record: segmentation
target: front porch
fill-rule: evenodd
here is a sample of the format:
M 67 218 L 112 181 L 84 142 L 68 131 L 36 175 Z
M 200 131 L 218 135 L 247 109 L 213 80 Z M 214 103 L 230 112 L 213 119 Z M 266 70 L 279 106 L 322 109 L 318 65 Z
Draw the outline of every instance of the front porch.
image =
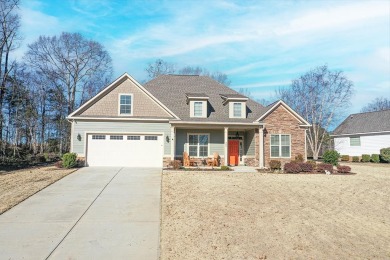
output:
M 255 167 L 264 167 L 263 152 L 263 141 L 260 132 L 262 132 L 262 126 L 258 124 L 246 124 L 229 126 L 213 125 L 196 125 L 172 125 L 170 141 L 171 149 L 171 155 L 170 160 L 178 160 L 183 161 L 183 153 L 187 152 L 191 158 L 195 160 L 197 166 L 205 166 L 208 158 L 213 158 L 214 154 L 218 152 L 220 165 L 233 166 L 245 165 Z

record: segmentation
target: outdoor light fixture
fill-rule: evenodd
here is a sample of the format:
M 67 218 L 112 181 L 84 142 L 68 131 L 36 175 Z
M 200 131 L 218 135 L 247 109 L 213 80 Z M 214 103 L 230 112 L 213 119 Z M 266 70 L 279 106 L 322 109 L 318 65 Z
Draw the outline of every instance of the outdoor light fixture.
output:
M 168 144 L 170 139 L 169 136 L 166 136 L 166 141 Z
M 239 138 L 239 134 L 237 130 L 235 137 L 236 135 L 237 140 Z
M 78 133 L 77 138 L 78 141 L 81 141 L 81 137 L 80 133 Z

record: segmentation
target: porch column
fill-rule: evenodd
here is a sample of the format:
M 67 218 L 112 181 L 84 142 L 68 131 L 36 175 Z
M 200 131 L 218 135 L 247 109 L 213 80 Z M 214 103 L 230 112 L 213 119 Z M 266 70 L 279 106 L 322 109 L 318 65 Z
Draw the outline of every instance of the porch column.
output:
M 174 126 L 171 126 L 171 142 L 170 140 L 171 148 L 171 160 L 174 160 L 175 159 L 175 155 L 176 139 L 176 135 L 175 137 L 176 130 Z
M 228 164 L 228 127 L 225 127 L 224 130 L 224 165 L 227 166 Z
M 264 130 L 261 126 L 261 128 L 259 128 L 259 166 L 260 168 L 264 168 Z

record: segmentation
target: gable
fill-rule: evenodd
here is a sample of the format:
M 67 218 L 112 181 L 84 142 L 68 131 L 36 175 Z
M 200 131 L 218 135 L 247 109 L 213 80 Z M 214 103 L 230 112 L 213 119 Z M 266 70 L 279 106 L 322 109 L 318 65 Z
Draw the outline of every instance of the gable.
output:
M 284 124 L 284 125 L 288 124 L 294 126 L 292 125 L 298 126 L 302 124 L 303 122 L 301 121 L 294 115 L 283 106 L 283 104 L 279 104 L 262 120 L 266 123 L 273 122 L 279 122 Z
M 108 91 L 105 93 L 99 93 L 90 104 L 86 104 L 87 106 L 81 108 L 71 116 L 90 117 L 125 117 L 123 116 L 119 116 L 119 99 L 121 94 L 128 94 L 132 95 L 132 109 L 133 109 L 131 117 L 144 118 L 170 118 L 174 117 L 146 92 L 128 77 L 123 77 L 114 85 L 109 87 Z

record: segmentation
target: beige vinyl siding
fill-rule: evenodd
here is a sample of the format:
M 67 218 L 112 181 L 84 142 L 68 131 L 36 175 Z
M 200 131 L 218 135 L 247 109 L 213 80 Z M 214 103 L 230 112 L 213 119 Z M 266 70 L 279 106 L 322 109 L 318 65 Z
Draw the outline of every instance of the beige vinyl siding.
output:
M 80 155 L 84 155 L 86 139 L 85 133 L 125 133 L 129 134 L 134 133 L 162 133 L 164 140 L 164 154 L 166 155 L 170 154 L 170 143 L 166 143 L 166 136 L 170 136 L 170 124 L 168 123 L 137 122 L 129 122 L 121 121 L 117 122 L 113 121 L 81 121 L 77 120 L 74 124 L 73 143 L 72 151 Z M 80 133 L 81 141 L 77 140 L 77 137 Z
M 224 152 L 224 133 L 222 129 L 220 130 L 214 130 L 182 129 L 177 129 L 176 132 L 176 155 L 174 156 L 182 156 L 184 151 L 187 151 L 188 146 L 187 148 L 188 143 L 187 136 L 188 133 L 210 133 L 209 148 L 210 153 L 209 156 L 211 156 L 214 152 L 218 152 L 220 156 L 223 156 Z

